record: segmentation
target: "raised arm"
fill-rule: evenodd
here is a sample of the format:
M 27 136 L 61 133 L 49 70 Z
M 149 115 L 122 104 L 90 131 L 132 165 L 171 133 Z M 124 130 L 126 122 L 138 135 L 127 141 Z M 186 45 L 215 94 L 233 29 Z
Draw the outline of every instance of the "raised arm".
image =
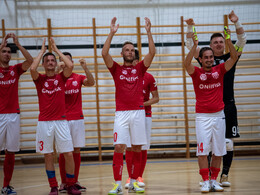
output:
M 2 40 L 0 47 L 0 52 L 5 46 L 6 48 L 8 38 L 12 37 L 11 36 L 11 33 L 8 33 Z M 1 54 L 0 56 L 1 58 Z
M 184 64 L 186 70 L 188 74 L 193 74 L 195 70 L 194 64 L 193 66 L 191 63 L 192 59 L 196 51 L 198 44 L 198 40 L 195 40 L 195 38 L 194 34 L 192 35 L 193 45 L 191 49 L 185 59 Z
M 158 90 L 154 90 L 156 91 L 151 91 L 152 97 L 152 98 L 145 102 L 144 101 L 144 106 L 150 106 L 151 105 L 159 102 L 159 97 Z
M 105 63 L 108 68 L 111 68 L 113 65 L 113 61 L 112 57 L 109 53 L 110 46 L 112 41 L 113 37 L 117 31 L 119 27 L 119 24 L 115 25 L 116 23 L 117 18 L 115 17 L 111 20 L 110 31 L 110 32 L 102 49 L 102 56 Z
M 60 57 L 61 61 L 63 61 L 65 65 L 63 71 L 64 76 L 68 78 L 72 73 L 73 68 L 73 64 L 71 60 L 64 55 L 57 47 L 53 38 L 50 38 L 51 45 L 54 52 Z
M 229 17 L 230 21 L 234 23 L 236 29 L 237 39 L 236 44 L 235 42 L 235 47 L 238 52 L 238 55 L 241 55 L 243 50 L 243 48 L 245 45 L 247 40 L 246 39 L 246 35 L 243 28 L 242 24 L 239 22 L 239 18 L 238 17 L 234 12 L 233 9 L 229 15 Z
M 14 33 L 10 33 L 12 38 L 13 38 L 13 41 L 21 52 L 25 58 L 25 60 L 22 64 L 22 69 L 25 71 L 27 71 L 33 62 L 33 59 L 29 52 L 23 47 L 20 44 L 17 37 Z
M 37 70 L 38 67 L 41 59 L 42 59 L 42 57 L 46 51 L 46 49 L 45 45 L 46 39 L 44 38 L 42 45 L 42 47 L 38 55 L 33 61 L 32 66 L 31 64 L 30 70 L 31 76 L 33 80 L 37 80 L 39 76 L 39 74 Z
M 149 18 L 145 17 L 145 28 L 147 32 L 148 39 L 149 49 L 149 53 L 145 56 L 144 60 L 144 64 L 147 68 L 148 67 L 150 66 L 155 55 L 155 46 L 151 32 L 151 23 Z
M 85 80 L 84 78 L 83 85 L 86 86 L 92 86 L 96 83 L 95 82 L 94 78 L 92 74 L 88 69 L 86 64 L 86 60 L 85 59 L 81 59 L 79 60 L 80 64 L 85 72 L 87 78 Z
M 193 34 L 193 27 L 195 24 L 194 20 L 192 18 L 188 18 L 190 19 L 184 20 L 187 24 L 187 31 L 186 38 L 186 42 L 185 44 L 188 49 L 191 50 L 193 46 L 193 42 L 192 38 Z M 200 49 L 198 46 L 194 55 L 194 58 L 198 58 L 199 56 Z
M 2 52 L 2 50 L 5 46 L 6 48 L 7 43 L 7 39 L 11 37 L 10 36 L 8 33 L 2 40 L 0 47 L 0 52 Z M 0 64 L 2 60 L 1 58 L 1 54 L 0 56 Z
M 230 57 L 225 63 L 225 67 L 226 71 L 229 71 L 233 66 L 237 60 L 238 58 L 238 51 L 237 53 L 236 49 L 232 43 L 231 38 L 231 36 L 229 36 L 229 38 L 228 39 L 225 33 L 224 34 L 225 40 L 228 46 L 230 53 Z M 227 32 L 229 35 L 231 34 L 229 29 L 228 28 Z

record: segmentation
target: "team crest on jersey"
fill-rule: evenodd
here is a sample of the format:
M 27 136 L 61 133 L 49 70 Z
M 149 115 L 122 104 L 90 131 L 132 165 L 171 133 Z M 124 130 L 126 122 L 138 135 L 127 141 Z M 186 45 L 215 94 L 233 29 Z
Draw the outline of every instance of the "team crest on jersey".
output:
M 214 79 L 218 79 L 219 77 L 219 76 L 218 72 L 214 72 L 213 74 L 212 72 L 212 76 Z
M 0 78 L 4 78 L 4 76 L 1 72 L 0 74 Z
M 73 81 L 72 84 L 73 86 L 77 86 L 78 84 L 78 82 L 77 81 Z
M 56 85 L 58 85 L 58 80 L 54 80 L 54 85 L 58 86 Z
M 49 86 L 48 82 L 45 82 L 44 85 L 47 89 Z
M 207 78 L 206 74 L 201 74 L 200 77 L 201 80 L 203 81 L 207 80 Z
M 122 70 L 122 74 L 127 75 L 127 70 Z
M 132 69 L 131 72 L 132 74 L 136 74 L 137 70 L 136 69 Z
M 12 76 L 16 75 L 15 74 L 14 71 L 11 71 L 10 74 Z

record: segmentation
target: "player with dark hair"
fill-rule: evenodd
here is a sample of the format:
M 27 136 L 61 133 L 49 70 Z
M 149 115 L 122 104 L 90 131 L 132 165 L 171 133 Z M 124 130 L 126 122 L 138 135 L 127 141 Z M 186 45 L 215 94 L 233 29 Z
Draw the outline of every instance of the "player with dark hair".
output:
M 146 72 L 144 76 L 143 87 L 144 104 L 146 117 L 145 118 L 145 125 L 147 144 L 142 146 L 141 153 L 141 167 L 137 181 L 138 186 L 142 187 L 146 187 L 142 177 L 144 172 L 147 160 L 147 152 L 150 148 L 151 129 L 152 127 L 152 114 L 151 105 L 159 102 L 159 96 L 157 88 L 157 84 L 154 78 L 150 73 Z M 125 185 L 125 188 L 128 189 L 130 184 L 130 180 L 132 163 L 133 152 L 131 146 L 130 139 L 125 153 L 125 156 L 129 177 Z M 134 65 L 138 63 L 139 61 L 139 54 L 138 50 L 135 50 L 135 59 L 133 62 Z M 151 100 L 149 97 L 151 92 L 152 96 Z
M 75 178 L 76 182 L 75 186 L 82 192 L 86 191 L 85 187 L 80 185 L 78 181 L 78 177 L 80 168 L 81 159 L 80 152 L 80 148 L 85 146 L 85 132 L 84 117 L 82 109 L 82 100 L 81 89 L 82 85 L 87 86 L 92 86 L 95 84 L 94 77 L 88 69 L 86 63 L 85 59 L 79 59 L 80 63 L 86 75 L 81 75 L 74 73 L 72 73 L 66 82 L 65 89 L 66 118 L 69 124 L 70 132 L 71 133 L 74 150 L 73 153 L 73 157 L 75 165 Z M 59 156 L 59 164 L 61 179 L 62 182 L 59 189 L 59 192 L 63 193 L 67 192 L 66 180 L 65 161 L 64 154 L 61 153 Z M 63 70 L 65 66 L 65 62 L 60 59 L 58 66 L 60 70 Z M 73 63 L 72 57 L 71 53 L 67 52 L 63 52 L 63 56 L 64 55 Z
M 201 193 L 206 193 L 210 191 L 223 191 L 223 189 L 216 180 L 220 170 L 221 161 L 221 157 L 226 154 L 225 135 L 225 120 L 224 113 L 223 90 L 223 82 L 224 74 L 232 68 L 237 60 L 237 53 L 230 39 L 230 35 L 225 37 L 230 51 L 230 58 L 226 62 L 214 67 L 213 68 L 214 60 L 214 53 L 212 49 L 208 47 L 206 48 L 202 48 L 199 53 L 199 60 L 203 67 L 199 68 L 191 64 L 192 59 L 197 49 L 198 41 L 193 33 L 193 46 L 187 56 L 184 63 L 187 73 L 192 77 L 194 89 L 196 96 L 196 127 L 197 149 L 198 162 L 201 176 L 202 176 L 204 182 L 201 188 Z M 212 152 L 212 160 L 209 168 L 207 158 L 210 151 Z M 209 169 L 211 173 L 211 177 L 209 180 Z
M 65 98 L 65 84 L 68 78 L 71 76 L 73 68 L 73 64 L 57 47 L 52 37 L 50 40 L 53 51 L 59 55 L 65 65 L 62 72 L 58 74 L 54 73 L 57 65 L 56 57 L 51 53 L 44 54 L 46 50 L 45 43 L 45 38 L 40 52 L 34 60 L 30 70 L 32 79 L 36 86 L 39 102 L 39 108 L 40 112 L 37 126 L 36 137 L 36 152 L 44 153 L 46 171 L 51 191 L 48 195 L 58 195 L 58 183 L 55 175 L 53 142 L 55 141 L 56 151 L 64 154 L 66 168 L 66 181 L 68 194 L 78 195 L 82 193 L 75 187 L 75 166 L 73 158 L 73 145 L 68 122 L 66 119 Z M 37 71 L 41 58 L 43 58 L 42 67 L 43 65 L 46 74 L 41 74 Z
M 12 186 L 10 186 L 10 182 L 12 178 L 14 168 L 15 160 L 15 152 L 18 152 L 20 149 L 20 112 L 18 98 L 18 82 L 21 75 L 27 71 L 33 62 L 33 58 L 25 48 L 21 46 L 16 35 L 12 33 L 8 33 L 3 39 L 0 48 L 0 112 L 0 151 L 5 150 L 5 157 L 4 164 L 3 168 L 4 176 L 3 186 L 1 190 L 1 194 L 16 194 L 16 192 Z M 11 59 L 11 47 L 7 44 L 7 40 L 12 38 L 13 41 L 25 58 L 25 62 L 17 64 L 13 66 L 10 66 L 9 63 Z
M 223 99 L 225 106 L 224 110 L 226 122 L 226 136 L 227 154 L 223 156 L 223 167 L 221 175 L 220 184 L 225 187 L 229 187 L 231 184 L 228 180 L 228 176 L 229 170 L 231 166 L 233 157 L 233 148 L 234 144 L 232 139 L 240 137 L 238 126 L 237 115 L 237 109 L 235 104 L 234 91 L 234 82 L 236 66 L 237 62 L 236 62 L 232 69 L 227 72 L 224 77 L 224 84 Z M 229 53 L 224 54 L 225 48 L 225 39 L 221 33 L 214 33 L 210 39 L 210 46 L 214 52 L 214 62 L 213 66 L 216 66 L 228 60 L 231 54 Z M 239 21 L 237 15 L 232 10 L 228 17 L 232 23 L 234 23 L 236 29 L 237 39 L 236 43 L 234 45 L 238 53 L 238 60 L 242 53 L 244 47 L 246 43 L 246 36 L 242 25 Z M 193 19 L 186 20 L 188 27 L 188 31 L 186 45 L 188 49 L 191 49 L 193 42 L 190 35 L 192 32 L 193 25 L 195 25 Z M 194 56 L 199 63 L 198 56 L 200 49 L 198 46 Z

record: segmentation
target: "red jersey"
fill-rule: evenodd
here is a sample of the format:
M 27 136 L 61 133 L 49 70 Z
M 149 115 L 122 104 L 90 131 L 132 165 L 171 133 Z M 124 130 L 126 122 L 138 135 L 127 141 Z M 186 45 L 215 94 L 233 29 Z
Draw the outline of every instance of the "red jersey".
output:
M 148 101 L 149 100 L 150 92 L 158 90 L 157 89 L 157 84 L 154 78 L 150 73 L 146 72 L 144 76 L 143 86 L 143 90 L 144 102 Z M 146 117 L 150 117 L 152 116 L 151 105 L 149 106 L 145 106 Z
M 49 77 L 44 74 L 44 75 L 39 74 L 39 76 L 37 80 L 33 80 L 36 86 L 39 102 L 39 106 L 40 112 L 39 117 L 39 121 L 43 121 L 62 120 L 66 120 L 65 111 L 65 84 L 67 79 L 64 75 L 63 72 L 60 73 L 53 76 Z
M 86 76 L 73 73 L 72 73 L 70 77 L 67 79 L 65 87 L 65 93 L 66 113 L 66 119 L 69 120 L 75 120 L 84 119 L 84 117 L 82 109 L 82 104 L 81 87 L 83 83 L 83 82 L 86 78 Z
M 220 111 L 224 109 L 223 94 L 223 78 L 226 71 L 224 64 L 224 63 L 221 64 L 217 66 L 211 68 L 213 69 L 209 72 L 205 72 L 202 68 L 195 67 L 195 69 L 194 73 L 190 75 L 192 77 L 193 83 L 194 88 L 196 96 L 196 113 L 214 113 Z
M 115 61 L 113 65 L 109 70 L 113 77 L 115 84 L 116 92 L 115 96 L 116 102 L 116 111 L 137 110 L 144 109 L 143 102 L 143 81 L 144 75 L 148 67 L 145 67 L 145 66 L 142 60 L 136 66 L 130 65 L 132 66 L 127 66 L 123 65 L 121 66 L 117 63 Z
M 18 81 L 21 75 L 25 72 L 22 68 L 22 63 L 20 63 L 13 66 L 10 66 L 6 68 L 0 67 L 0 114 L 13 113 L 20 113 L 18 98 Z

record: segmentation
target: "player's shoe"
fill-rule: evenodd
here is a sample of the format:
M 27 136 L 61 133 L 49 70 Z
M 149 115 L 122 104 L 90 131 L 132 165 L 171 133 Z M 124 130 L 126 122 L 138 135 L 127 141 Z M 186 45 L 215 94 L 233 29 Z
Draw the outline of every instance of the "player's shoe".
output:
M 210 192 L 211 186 L 209 180 L 205 181 L 204 181 L 202 186 L 201 187 L 201 193 L 209 193 Z
M 67 189 L 67 193 L 71 195 L 81 195 L 81 192 L 79 191 L 75 185 L 70 185 L 72 186 L 68 186 Z
M 67 188 L 66 184 L 62 183 L 61 184 L 59 188 L 59 192 L 62 193 L 67 193 Z
M 224 187 L 230 187 L 231 185 L 231 184 L 228 180 L 228 175 L 222 174 L 221 178 L 220 179 L 220 185 Z
M 131 186 L 131 183 L 128 189 L 128 193 L 143 193 L 146 191 L 144 189 L 139 187 L 137 183 L 138 182 L 134 182 Z
M 17 194 L 13 187 L 11 186 L 6 186 L 8 187 L 3 187 L 1 190 L 1 195 L 16 195 Z
M 85 187 L 79 184 L 81 183 L 77 182 L 76 181 L 75 186 L 79 191 L 84 192 L 86 191 L 86 187 Z
M 200 187 L 201 186 L 204 184 L 204 180 L 202 178 L 199 183 Z
M 49 195 L 58 195 L 58 188 L 56 187 L 52 187 L 50 192 Z
M 125 189 L 128 189 L 130 184 L 130 178 L 128 178 L 125 185 Z
M 109 191 L 108 195 L 119 195 L 123 194 L 122 187 L 121 185 L 117 184 L 112 184 L 114 185 L 113 189 Z
M 211 180 L 211 191 L 216 192 L 223 192 L 224 191 L 224 187 L 223 189 L 216 180 Z
M 139 187 L 145 187 L 145 184 L 142 177 L 138 177 L 137 179 L 137 183 Z

